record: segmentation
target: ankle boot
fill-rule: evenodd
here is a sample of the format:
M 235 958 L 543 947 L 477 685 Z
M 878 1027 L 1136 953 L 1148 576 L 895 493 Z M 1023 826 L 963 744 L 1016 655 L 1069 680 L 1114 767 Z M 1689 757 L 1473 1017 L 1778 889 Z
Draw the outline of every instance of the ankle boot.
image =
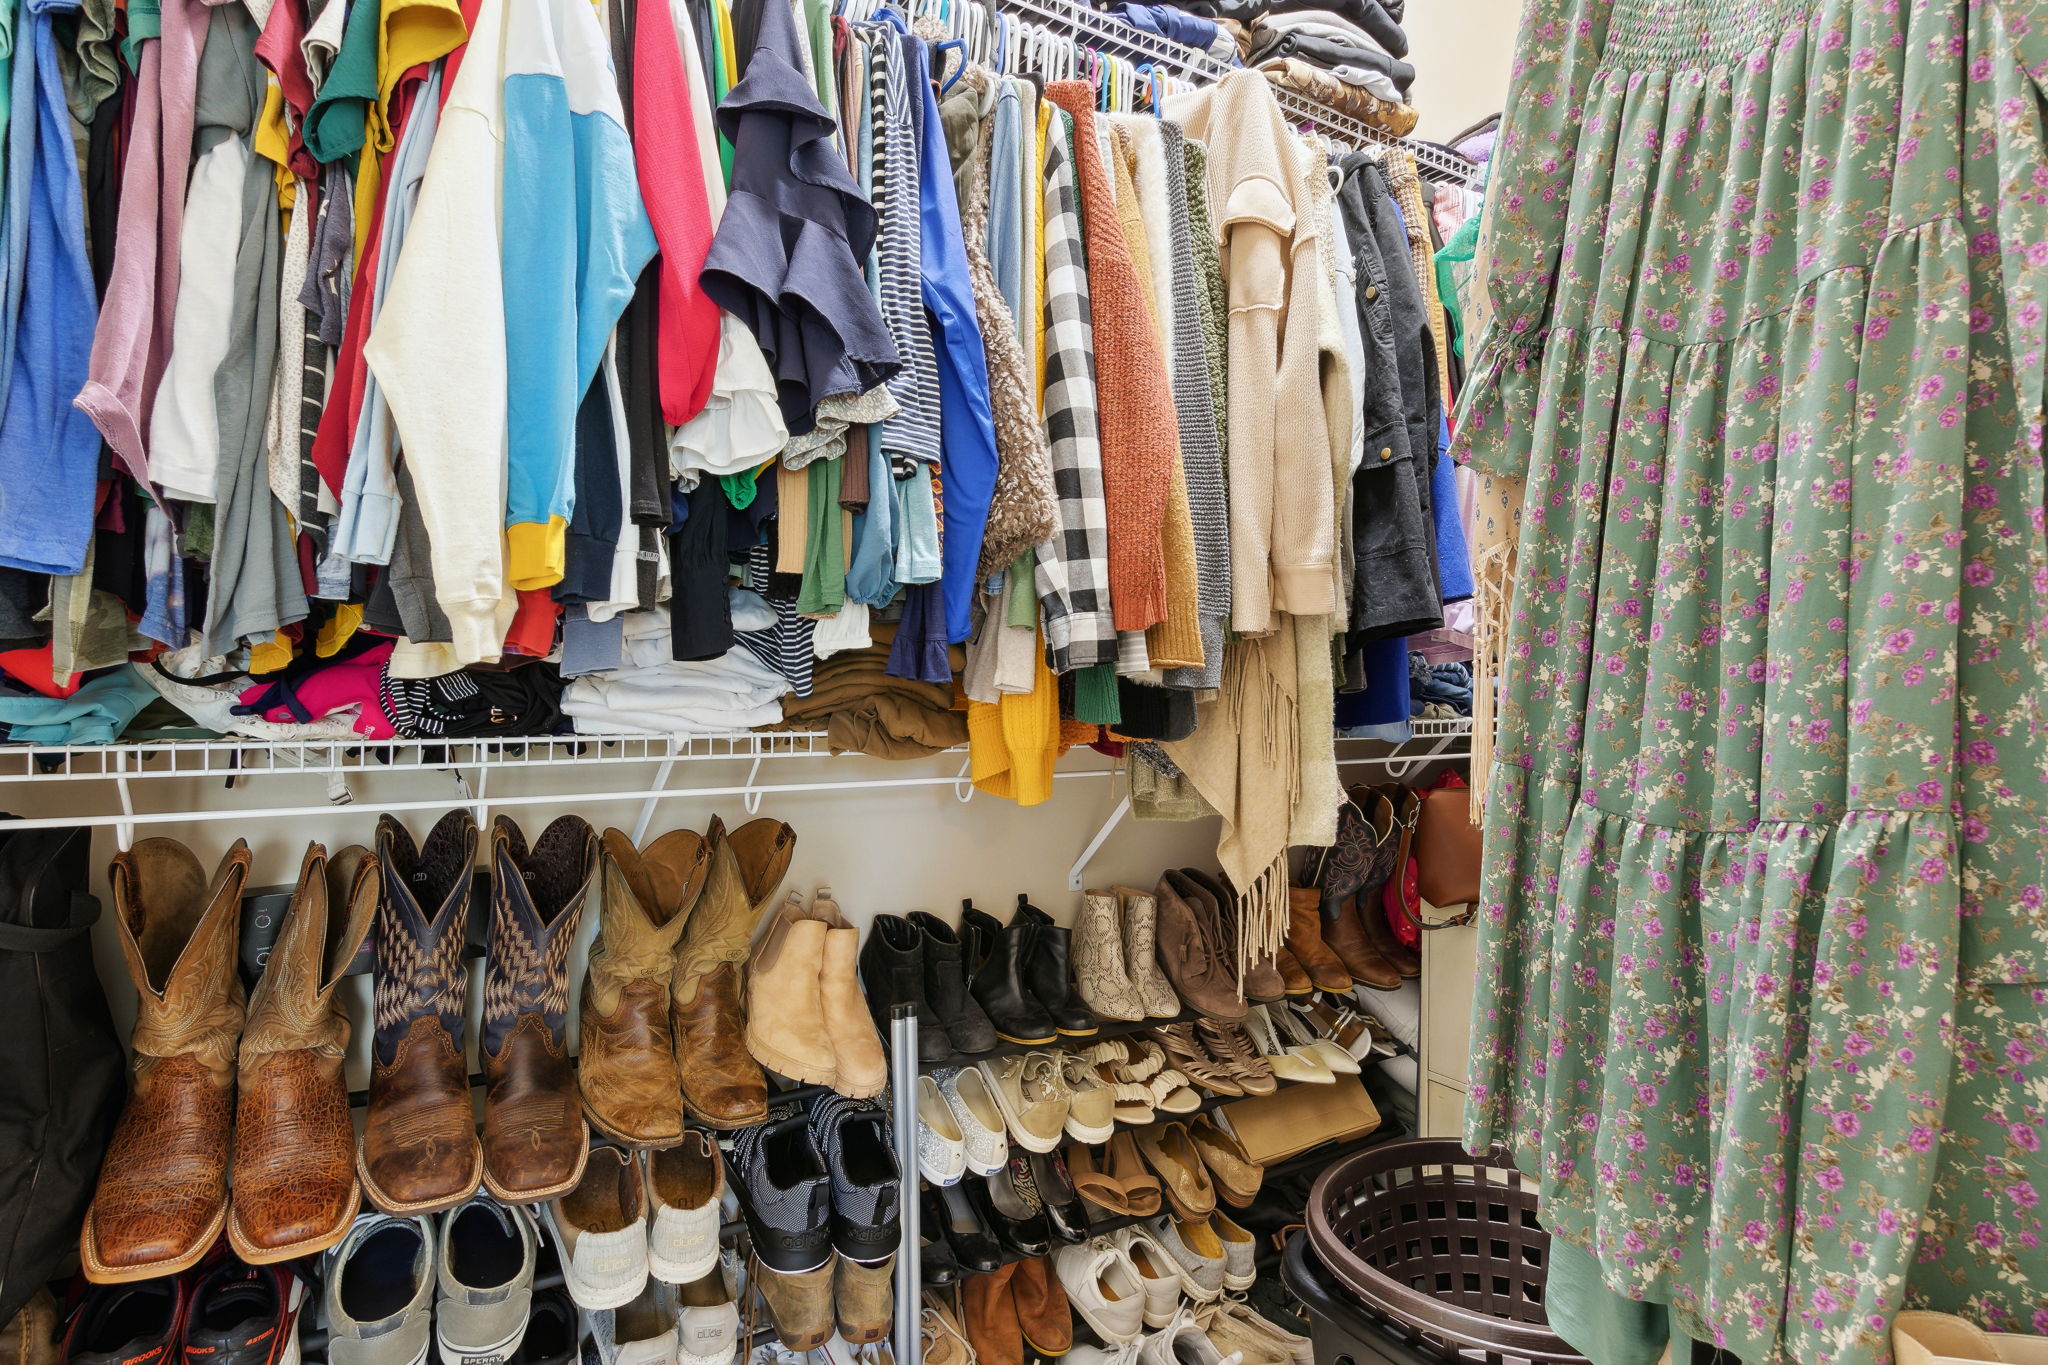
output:
M 1394 963 L 1380 949 L 1394 939 L 1377 912 L 1379 891 L 1390 874 L 1396 849 L 1393 806 L 1384 795 L 1358 788 L 1352 791 L 1352 804 L 1364 804 L 1369 829 L 1355 872 L 1348 867 L 1341 879 L 1325 873 L 1320 929 L 1321 940 L 1332 950 L 1356 982 L 1376 990 L 1396 990 L 1402 978 Z M 1347 886 L 1353 888 L 1332 901 L 1332 892 Z
M 1142 1021 L 1146 1016 L 1143 1002 L 1125 967 L 1119 911 L 1115 895 L 1100 891 L 1087 891 L 1073 928 L 1071 949 L 1076 988 L 1085 1004 L 1101 1018 L 1129 1022 Z
M 746 1042 L 749 1053 L 764 1067 L 801 1084 L 831 1086 L 837 1077 L 836 1060 L 823 1009 L 821 976 L 827 925 L 806 907 L 799 892 L 792 891 L 772 917 L 749 961 L 746 976 Z
M 1173 1019 L 1179 1016 L 1185 1006 L 1160 968 L 1158 948 L 1158 911 L 1155 897 L 1149 893 L 1120 886 L 1113 891 L 1119 906 L 1125 967 L 1149 1019 Z
M 1157 910 L 1157 962 L 1183 1002 L 1206 1017 L 1243 1019 L 1247 1009 L 1205 923 L 1189 898 L 1201 898 L 1201 890 L 1176 871 L 1166 871 L 1154 891 Z
M 1332 992 L 1347 992 L 1355 982 L 1341 959 L 1324 942 L 1321 931 L 1320 896 L 1314 888 L 1290 886 L 1288 891 L 1289 903 L 1289 927 L 1286 946 L 1314 988 Z
M 918 1022 L 919 1056 L 922 1064 L 940 1063 L 953 1055 L 956 1045 L 926 991 L 929 978 L 925 955 L 930 941 L 913 918 L 885 914 L 877 915 L 858 957 L 865 998 L 877 1029 L 888 1034 L 894 1006 L 909 1005 Z
M 818 985 L 827 1033 L 837 1066 L 834 1088 L 842 1095 L 861 1100 L 879 1094 L 888 1082 L 887 1057 L 866 1005 L 858 974 L 859 931 L 853 927 L 831 895 L 829 887 L 820 887 L 813 899 L 812 913 L 827 926 Z
M 237 1041 L 244 1023 L 244 994 L 237 970 L 241 899 L 251 855 L 239 839 L 223 858 L 210 883 L 195 856 L 176 840 L 150 837 L 114 859 L 110 874 L 122 954 L 140 996 L 132 1039 L 133 1085 L 102 1164 L 98 1186 L 80 1233 L 80 1258 L 89 1281 L 117 1283 L 177 1274 L 197 1263 L 218 1237 L 228 1212 L 228 1168 Z
M 1276 965 L 1284 983 L 1285 995 L 1291 998 L 1313 994 L 1316 988 L 1312 979 L 1293 953 L 1284 944 L 1276 953 Z
M 1181 873 L 1202 890 L 1213 907 L 1214 922 L 1218 927 L 1216 942 L 1218 951 L 1239 978 L 1242 994 L 1249 1003 L 1275 1003 L 1285 996 L 1285 985 L 1272 950 L 1251 948 L 1243 943 L 1241 896 L 1220 877 L 1196 868 L 1182 868 Z
M 383 890 L 376 859 L 361 847 L 344 848 L 330 861 L 320 844 L 308 847 L 292 903 L 251 997 L 240 1045 L 228 1239 L 236 1255 L 249 1264 L 265 1264 L 318 1253 L 343 1239 L 361 1203 L 354 1165 L 354 1138 L 343 1068 L 352 1026 L 335 990 L 374 922 Z
M 1031 1045 L 1053 1042 L 1058 1036 L 1055 1022 L 1027 991 L 1024 978 L 1028 925 L 1005 925 L 968 904 L 964 908 L 961 928 L 968 945 L 971 991 L 1001 1038 L 1012 1043 Z
M 1075 991 L 1071 965 L 1072 938 L 1070 929 L 1057 925 L 1045 911 L 1029 903 L 1020 893 L 1009 931 L 1021 930 L 1029 937 L 1023 977 L 1026 990 L 1052 1020 L 1059 1034 L 1072 1037 L 1092 1037 L 1099 1029 L 1099 1022 Z
M 466 809 L 444 815 L 417 850 L 408 831 L 389 815 L 380 819 L 375 847 L 385 890 L 377 918 L 372 1065 L 366 1120 L 357 1155 L 358 1173 L 369 1197 L 385 1211 L 412 1216 L 446 1210 L 470 1198 L 481 1179 L 482 1167 L 462 1046 L 467 979 L 462 953 L 467 937 L 478 830 Z
M 996 1030 L 971 990 L 966 945 L 954 928 L 931 912 L 917 911 L 909 915 L 909 921 L 921 934 L 925 998 L 938 1025 L 943 1029 L 954 1053 L 976 1055 L 993 1049 L 999 1041 Z
M 730 832 L 714 817 L 707 835 L 711 861 L 705 889 L 686 931 L 672 984 L 671 1011 L 684 1107 L 709 1127 L 729 1129 L 760 1123 L 767 1117 L 767 1083 L 759 1065 L 746 1050 L 741 990 L 742 968 L 756 924 L 785 878 L 797 837 L 787 824 L 768 818 L 754 820 Z
M 599 840 L 583 818 L 567 814 L 553 821 L 529 849 L 519 828 L 509 817 L 499 816 L 491 828 L 492 920 L 488 945 L 480 1049 L 486 1092 L 483 1128 L 484 1184 L 502 1204 L 523 1204 L 553 1198 L 574 1188 L 583 1173 L 589 1141 L 574 1070 L 566 1046 L 567 960 L 597 868 Z
M 636 850 L 626 834 L 608 829 L 602 839 L 603 894 L 599 933 L 590 953 L 580 1004 L 581 1042 L 577 1070 L 584 1111 L 590 1123 L 617 1141 L 636 1147 L 666 1147 L 682 1140 L 683 1130 L 680 1085 L 669 1014 L 669 998 L 677 948 L 708 871 L 708 850 L 697 832 L 679 829 L 660 836 L 644 850 Z

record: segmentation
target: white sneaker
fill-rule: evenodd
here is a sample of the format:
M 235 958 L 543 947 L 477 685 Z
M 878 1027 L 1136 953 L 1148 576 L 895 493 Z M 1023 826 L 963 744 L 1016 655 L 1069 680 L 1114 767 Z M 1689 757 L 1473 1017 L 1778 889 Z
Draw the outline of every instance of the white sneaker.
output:
M 646 1182 L 632 1153 L 607 1145 L 591 1149 L 583 1176 L 571 1191 L 543 1205 L 544 1216 L 558 1249 L 567 1291 L 580 1308 L 592 1311 L 623 1308 L 641 1294 L 649 1278 L 649 1235 L 646 1220 Z
M 720 1246 L 721 1203 L 726 1184 L 723 1165 L 715 1142 L 702 1130 L 690 1129 L 680 1145 L 647 1153 L 645 1191 L 648 1211 L 647 1261 L 651 1277 L 670 1285 L 682 1285 L 700 1279 L 717 1266 Z
M 678 1350 L 680 1359 L 690 1365 L 729 1365 L 736 1357 L 742 1338 L 742 1323 L 732 1279 L 727 1275 L 727 1266 L 720 1261 L 704 1276 L 677 1289 L 678 1315 Z
M 1225 1263 L 1222 1283 L 1226 1291 L 1241 1292 L 1250 1288 L 1257 1280 L 1256 1263 L 1257 1241 L 1253 1234 L 1228 1218 L 1219 1207 L 1208 1219 L 1208 1224 L 1221 1244 Z
M 1004 1118 L 986 1077 L 977 1066 L 933 1073 L 941 1092 L 947 1101 L 963 1137 L 966 1169 L 978 1175 L 992 1175 L 1006 1167 L 1009 1154 Z
M 938 1186 L 953 1185 L 963 1178 L 968 1163 L 965 1134 L 942 1090 L 930 1076 L 920 1076 L 918 1083 L 918 1119 L 917 1150 L 919 1171 L 926 1181 Z
M 647 1281 L 638 1297 L 615 1310 L 596 1310 L 585 1312 L 586 1328 L 602 1365 L 679 1365 L 677 1318 L 672 1288 L 658 1281 Z
M 1130 1260 L 1142 1283 L 1145 1297 L 1144 1324 L 1151 1329 L 1163 1328 L 1171 1322 L 1180 1304 L 1182 1289 L 1180 1268 L 1169 1252 L 1159 1244 L 1151 1231 L 1141 1224 L 1126 1227 L 1112 1235 Z
M 1235 1350 L 1226 1355 L 1196 1323 L 1183 1305 L 1168 1326 L 1144 1338 L 1138 1357 L 1140 1365 L 1242 1365 L 1243 1355 Z
M 1146 1225 L 1179 1269 L 1182 1289 L 1196 1303 L 1211 1303 L 1221 1294 L 1224 1285 L 1225 1257 L 1221 1241 L 1205 1222 L 1182 1224 L 1169 1215 L 1156 1218 Z
M 1051 1153 L 1063 1143 L 1069 1106 L 1057 1053 L 1035 1051 L 978 1064 L 1016 1143 L 1028 1152 Z
M 1129 1258 L 1108 1239 L 1098 1238 L 1088 1243 L 1064 1247 L 1055 1254 L 1055 1270 L 1071 1306 L 1103 1341 L 1112 1345 L 1125 1345 L 1137 1341 L 1144 1329 L 1145 1290 Z

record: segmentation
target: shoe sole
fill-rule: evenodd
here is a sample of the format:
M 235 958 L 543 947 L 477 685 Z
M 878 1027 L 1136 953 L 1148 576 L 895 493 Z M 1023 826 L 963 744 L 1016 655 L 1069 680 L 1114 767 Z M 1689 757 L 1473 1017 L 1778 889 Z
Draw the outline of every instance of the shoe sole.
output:
M 359 1181 L 350 1193 L 345 1212 L 330 1228 L 312 1237 L 282 1247 L 262 1248 L 249 1241 L 231 1205 L 226 1231 L 229 1243 L 236 1256 L 249 1265 L 272 1264 L 323 1251 L 339 1243 L 345 1237 L 360 1209 L 363 1191 Z
M 662 1150 L 681 1144 L 687 1132 L 681 1127 L 672 1135 L 664 1135 L 658 1138 L 650 1138 L 644 1135 L 628 1133 L 607 1123 L 586 1101 L 582 1107 L 586 1122 L 589 1126 L 616 1142 L 631 1148 L 653 1150 Z M 679 1105 L 678 1114 L 680 1118 L 681 1109 Z
M 762 1066 L 801 1085 L 833 1087 L 837 1080 L 837 1065 L 828 1068 L 812 1067 L 770 1045 L 759 1042 L 750 1034 L 744 1038 L 744 1044 L 755 1061 Z
M 80 1257 L 87 1279 L 96 1284 L 120 1284 L 180 1274 L 198 1264 L 218 1239 L 228 1217 L 227 1203 L 224 1199 L 221 1208 L 192 1248 L 176 1257 L 137 1266 L 109 1267 L 100 1259 L 93 1208 L 88 1209 L 80 1239 Z
M 998 1037 L 1004 1041 L 1021 1046 L 1033 1046 L 1046 1044 L 1056 1041 L 1058 1034 L 1048 1035 L 1037 1037 L 1020 1037 L 997 1031 Z
M 1100 1030 L 1099 1026 L 1083 1030 L 1073 1030 L 1061 1028 L 1056 1030 L 1058 1036 L 1081 1038 L 1098 1036 Z
M 452 1209 L 472 1197 L 481 1184 L 483 1174 L 481 1148 L 477 1150 L 472 1172 L 466 1182 L 466 1188 L 460 1193 L 419 1202 L 407 1203 L 389 1198 L 371 1178 L 364 1144 L 359 1137 L 357 1145 L 356 1168 L 363 1191 L 380 1211 L 401 1216 L 429 1215 Z

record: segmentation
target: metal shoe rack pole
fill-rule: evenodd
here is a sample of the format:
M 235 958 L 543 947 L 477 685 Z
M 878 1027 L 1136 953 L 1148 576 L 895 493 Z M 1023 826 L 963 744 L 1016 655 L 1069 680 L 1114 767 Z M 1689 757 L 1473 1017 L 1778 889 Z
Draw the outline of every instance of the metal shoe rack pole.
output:
M 919 1084 L 918 1022 L 909 1004 L 892 1006 L 890 1063 L 893 1123 L 900 1177 L 900 1241 L 895 1270 L 896 1317 L 894 1351 L 897 1365 L 921 1365 L 921 1200 L 918 1195 L 917 1130 L 917 1104 Z

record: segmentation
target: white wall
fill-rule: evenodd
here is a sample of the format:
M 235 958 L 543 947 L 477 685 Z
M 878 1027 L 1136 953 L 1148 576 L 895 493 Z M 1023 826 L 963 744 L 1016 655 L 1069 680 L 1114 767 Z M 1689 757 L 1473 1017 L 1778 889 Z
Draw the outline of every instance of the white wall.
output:
M 1402 25 L 1410 40 L 1410 61 L 1418 68 L 1411 98 L 1421 117 L 1414 136 L 1437 141 L 1448 139 L 1487 116 L 1502 111 L 1521 13 L 1521 0 L 1408 0 Z
M 1051 800 L 1030 810 L 978 793 L 964 806 L 947 786 L 767 796 L 760 812 L 789 822 L 799 838 L 786 886 L 807 894 L 827 883 L 849 918 L 862 927 L 877 913 L 929 909 L 957 922 L 962 897 L 1005 919 L 1021 891 L 1058 919 L 1069 920 L 1081 897 L 1066 890 L 1067 870 L 1123 793 L 1120 779 L 1059 780 Z M 134 783 L 138 809 L 220 808 L 249 810 L 248 819 L 141 827 L 139 834 L 179 838 L 209 869 L 238 836 L 251 844 L 251 887 L 291 883 L 310 839 L 334 848 L 372 840 L 381 801 L 440 799 L 463 805 L 452 773 L 430 771 L 351 778 L 354 802 L 313 818 L 265 818 L 264 809 L 325 803 L 325 779 L 291 775 L 248 778 L 229 791 L 217 780 L 156 779 Z M 602 831 L 609 824 L 632 830 L 639 802 L 578 803 L 570 793 L 639 790 L 651 783 L 654 765 L 556 766 L 490 773 L 490 795 L 565 793 L 562 802 L 507 810 L 532 840 L 553 817 L 573 811 Z M 1215 866 L 1216 820 L 1185 824 L 1124 821 L 1091 863 L 1089 885 L 1152 885 L 1166 866 Z M 759 780 L 781 782 L 954 774 L 962 761 L 958 754 L 902 764 L 855 758 L 770 759 Z M 94 946 L 123 1037 L 133 1016 L 135 993 L 121 964 L 104 870 L 116 847 L 110 830 L 95 838 L 93 890 L 103 904 Z M 100 784 L 19 781 L 0 784 L 0 808 L 26 817 L 115 809 L 110 788 Z M 702 830 L 715 812 L 731 827 L 749 819 L 737 797 L 707 798 L 666 798 L 657 808 L 649 836 L 682 826 Z M 740 785 L 748 775 L 746 760 L 679 763 L 671 788 Z M 366 1086 L 368 979 L 347 982 L 358 1036 L 351 1050 L 350 1087 Z M 1072 768 L 1107 766 L 1107 758 L 1077 750 L 1063 764 Z M 421 838 L 438 815 L 419 811 L 400 818 Z M 572 956 L 572 990 L 580 990 L 584 954 Z M 472 1021 L 483 973 L 472 963 Z M 586 943 L 598 924 L 594 903 L 583 925 Z

